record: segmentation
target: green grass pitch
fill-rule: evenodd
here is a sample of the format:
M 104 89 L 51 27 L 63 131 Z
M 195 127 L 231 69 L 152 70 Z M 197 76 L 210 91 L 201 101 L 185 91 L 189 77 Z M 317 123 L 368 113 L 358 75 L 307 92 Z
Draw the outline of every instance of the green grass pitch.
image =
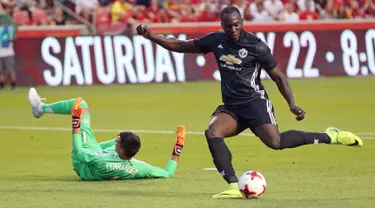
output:
M 268 186 L 265 195 L 257 200 L 213 200 L 211 196 L 225 189 L 227 185 L 216 171 L 206 171 L 202 169 L 214 167 L 203 134 L 188 134 L 186 143 L 175 178 L 160 180 L 94 182 L 81 182 L 72 170 L 70 155 L 71 149 L 70 116 L 46 115 L 39 119 L 33 118 L 27 99 L 27 88 L 21 87 L 13 91 L 6 89 L 0 92 L 0 207 L 39 207 L 65 207 L 193 207 L 318 207 L 374 207 L 375 173 L 375 77 L 348 77 L 290 80 L 297 104 L 307 112 L 305 120 L 298 123 L 289 111 L 285 102 L 271 81 L 264 81 L 265 86 L 275 107 L 277 120 L 281 131 L 289 129 L 296 129 L 308 131 L 323 131 L 330 125 L 355 132 L 365 139 L 363 148 L 322 145 L 312 145 L 280 151 L 274 151 L 264 146 L 255 136 L 239 136 L 227 139 L 227 143 L 233 154 L 233 163 L 239 176 L 246 170 L 258 170 L 266 177 Z M 178 124 L 185 124 L 189 132 L 203 132 L 207 126 L 212 112 L 221 101 L 220 82 L 194 82 L 190 83 L 70 87 L 36 87 L 40 94 L 47 98 L 46 103 L 81 96 L 89 103 L 92 116 L 92 127 L 101 131 L 96 131 L 96 137 L 101 141 L 114 138 L 118 130 L 130 129 L 152 131 L 139 133 L 142 139 L 142 148 L 137 158 L 158 166 L 165 166 L 171 154 L 174 138 L 173 134 L 153 132 L 158 130 L 173 131 Z M 48 129 L 48 127 L 57 127 L 62 129 Z

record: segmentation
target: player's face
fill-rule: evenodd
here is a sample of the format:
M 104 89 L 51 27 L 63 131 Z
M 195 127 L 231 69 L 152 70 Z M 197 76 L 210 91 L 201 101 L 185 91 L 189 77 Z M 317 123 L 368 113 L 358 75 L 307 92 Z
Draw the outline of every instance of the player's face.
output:
M 241 16 L 237 13 L 236 12 L 232 12 L 231 14 L 224 15 L 222 19 L 222 27 L 225 33 L 231 40 L 238 41 L 240 38 L 241 30 L 242 32 L 243 22 Z
M 123 156 L 123 152 L 124 154 L 122 147 L 121 149 L 121 145 L 120 142 L 121 144 L 120 137 L 121 136 L 117 136 L 116 141 L 115 149 L 117 154 L 121 157 L 119 158 L 123 158 L 122 154 Z
M 118 153 L 119 155 L 120 145 L 120 138 L 118 135 L 116 138 L 116 143 L 115 147 L 116 153 Z

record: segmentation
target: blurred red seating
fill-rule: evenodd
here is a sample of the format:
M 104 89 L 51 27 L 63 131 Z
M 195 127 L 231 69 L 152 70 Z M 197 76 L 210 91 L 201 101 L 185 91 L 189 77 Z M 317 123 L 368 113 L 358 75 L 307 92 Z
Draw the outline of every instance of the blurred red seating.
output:
M 14 11 L 12 16 L 13 16 L 14 21 L 19 25 L 26 25 L 30 24 L 30 19 L 29 15 L 27 11 Z
M 109 12 L 105 10 L 99 10 L 95 11 L 95 24 L 98 25 L 107 25 L 111 23 L 111 17 L 110 12 Z
M 32 14 L 32 24 L 36 24 L 40 21 L 43 20 L 47 20 L 48 22 L 48 16 L 47 12 L 46 12 L 42 10 L 36 10 L 38 11 L 34 11 Z
M 111 26 L 111 16 L 110 12 L 109 12 L 105 10 L 99 10 L 95 11 L 95 23 L 97 30 L 98 33 L 102 33 L 108 30 Z

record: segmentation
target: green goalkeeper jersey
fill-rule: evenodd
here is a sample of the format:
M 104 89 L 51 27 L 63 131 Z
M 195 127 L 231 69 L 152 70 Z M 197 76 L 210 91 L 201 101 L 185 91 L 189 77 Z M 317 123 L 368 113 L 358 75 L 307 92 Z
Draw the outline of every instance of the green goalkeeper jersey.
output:
M 169 178 L 173 176 L 177 167 L 177 162 L 170 159 L 165 169 L 153 166 L 141 161 L 135 159 L 125 160 L 121 159 L 115 151 L 115 139 L 107 142 L 95 145 L 88 148 L 82 148 L 78 151 L 73 151 L 72 156 L 73 169 L 83 181 L 102 180 L 121 180 L 136 179 L 159 178 Z

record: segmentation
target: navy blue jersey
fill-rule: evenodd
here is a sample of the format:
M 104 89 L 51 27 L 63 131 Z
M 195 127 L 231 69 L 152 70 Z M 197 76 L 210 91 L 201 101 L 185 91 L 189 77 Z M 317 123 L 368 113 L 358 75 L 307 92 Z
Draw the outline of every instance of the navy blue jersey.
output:
M 210 33 L 198 39 L 195 39 L 194 42 L 201 52 L 205 54 L 212 52 L 215 56 L 219 69 L 221 77 L 221 90 L 223 103 L 226 105 L 231 105 L 246 104 L 252 101 L 260 98 L 264 98 L 267 96 L 261 83 L 260 77 L 261 69 L 265 69 L 266 71 L 270 71 L 276 67 L 277 63 L 267 44 L 253 34 L 242 30 L 239 40 L 235 42 L 228 39 L 224 32 L 216 32 Z

